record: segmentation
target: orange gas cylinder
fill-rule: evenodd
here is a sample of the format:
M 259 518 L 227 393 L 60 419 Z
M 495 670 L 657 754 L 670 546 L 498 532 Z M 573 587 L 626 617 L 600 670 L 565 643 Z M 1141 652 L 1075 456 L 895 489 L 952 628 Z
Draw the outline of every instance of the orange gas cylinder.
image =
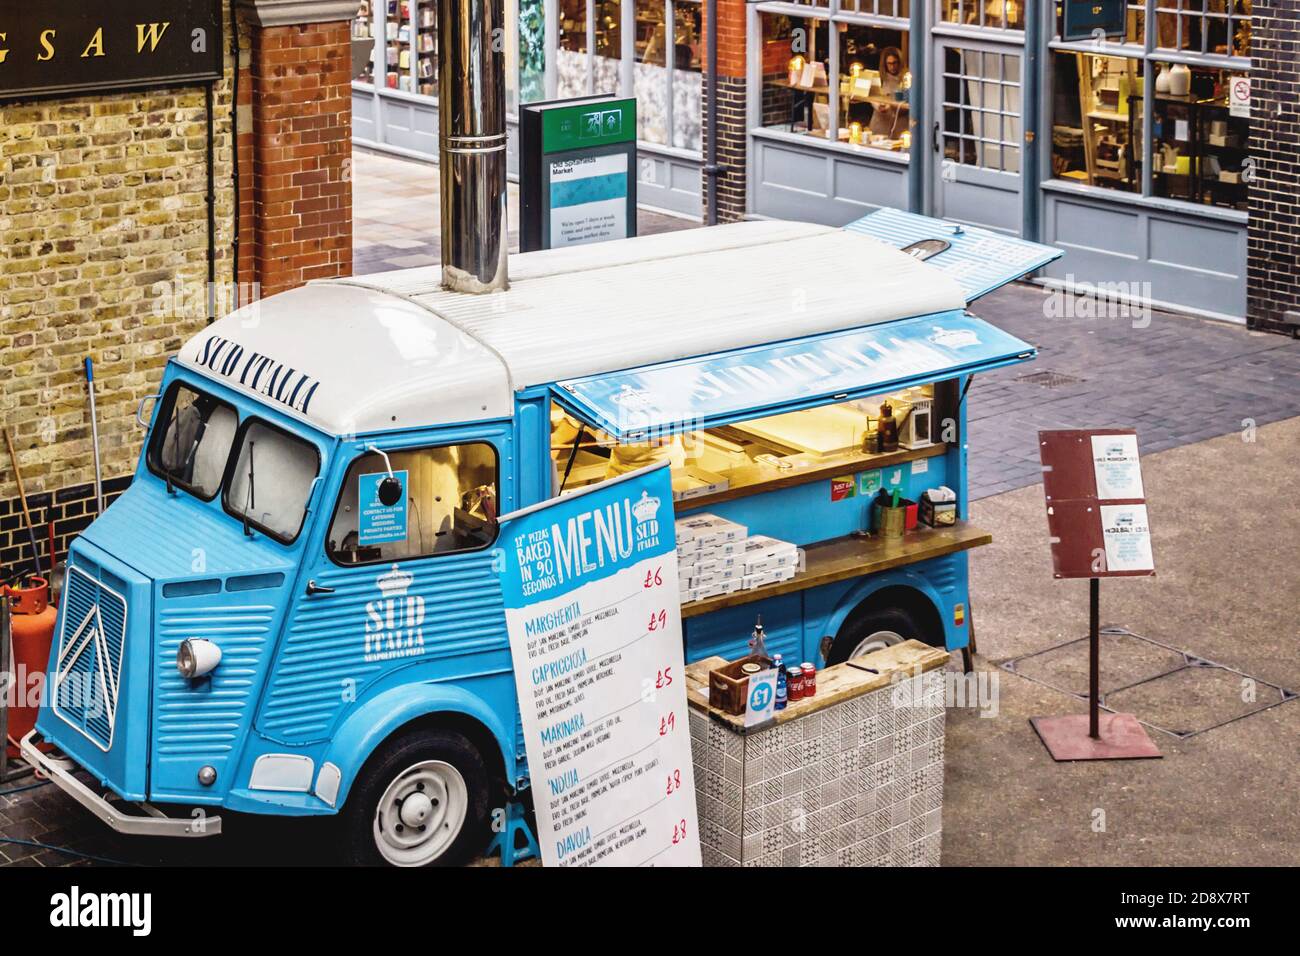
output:
M 4 587 L 4 595 L 9 604 L 12 641 L 12 680 L 5 682 L 8 707 L 8 743 L 11 756 L 18 756 L 16 744 L 34 727 L 39 706 L 39 697 L 45 693 L 45 675 L 56 625 L 57 610 L 50 602 L 50 588 L 45 578 L 31 577 L 22 588 Z

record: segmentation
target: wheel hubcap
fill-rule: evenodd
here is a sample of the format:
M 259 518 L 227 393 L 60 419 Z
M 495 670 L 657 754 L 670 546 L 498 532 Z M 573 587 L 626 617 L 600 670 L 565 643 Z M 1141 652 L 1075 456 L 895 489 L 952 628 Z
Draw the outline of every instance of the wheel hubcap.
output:
M 397 775 L 385 790 L 376 807 L 373 829 L 376 846 L 385 861 L 398 866 L 422 866 L 433 862 L 451 846 L 463 828 L 468 811 L 468 791 L 463 777 L 455 767 L 442 761 L 426 761 L 411 766 Z
M 860 657 L 866 654 L 883 648 L 901 643 L 905 640 L 903 636 L 892 630 L 879 630 L 864 638 L 854 649 L 849 656 L 853 658 Z

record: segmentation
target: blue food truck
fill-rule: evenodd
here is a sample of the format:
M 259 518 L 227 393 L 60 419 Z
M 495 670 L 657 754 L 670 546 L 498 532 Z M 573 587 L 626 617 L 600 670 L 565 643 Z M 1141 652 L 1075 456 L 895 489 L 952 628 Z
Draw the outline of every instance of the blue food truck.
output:
M 529 789 L 495 547 L 498 516 L 668 457 L 678 520 L 703 516 L 800 551 L 797 571 L 719 585 L 701 565 L 682 584 L 686 659 L 741 656 L 760 615 L 771 651 L 821 667 L 905 638 L 958 650 L 968 644 L 967 552 L 990 539 L 967 521 L 965 394 L 973 374 L 1033 358 L 1034 348 L 969 314 L 971 300 L 1054 259 L 1053 248 L 885 209 L 843 229 L 788 222 L 751 222 L 512 257 L 510 291 L 478 297 L 443 291 L 436 267 L 314 283 L 236 311 L 194 336 L 166 366 L 133 484 L 72 545 L 38 729 L 22 743 L 25 757 L 111 827 L 125 833 L 198 837 L 221 833 L 221 811 L 339 818 L 349 860 L 404 865 L 457 862 L 483 846 L 489 810 Z M 911 501 L 940 486 L 955 491 L 955 521 L 890 537 L 868 533 L 880 488 Z

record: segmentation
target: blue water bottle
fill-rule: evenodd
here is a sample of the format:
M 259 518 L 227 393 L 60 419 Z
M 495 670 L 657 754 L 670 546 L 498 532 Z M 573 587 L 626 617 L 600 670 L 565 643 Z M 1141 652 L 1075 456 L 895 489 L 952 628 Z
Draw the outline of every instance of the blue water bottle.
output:
M 788 702 L 787 675 L 782 656 L 779 652 L 773 657 L 774 665 L 777 671 L 776 682 L 775 710 L 782 710 L 786 708 Z

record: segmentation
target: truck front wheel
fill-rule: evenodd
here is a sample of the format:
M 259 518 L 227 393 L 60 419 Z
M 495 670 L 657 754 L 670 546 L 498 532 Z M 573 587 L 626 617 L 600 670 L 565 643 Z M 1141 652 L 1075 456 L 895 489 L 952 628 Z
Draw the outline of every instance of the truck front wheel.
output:
M 880 607 L 876 608 L 861 608 L 850 615 L 841 628 L 832 645 L 827 664 L 838 664 L 881 648 L 914 639 L 933 646 L 943 647 L 943 634 L 933 634 L 909 611 L 899 607 Z
M 482 846 L 478 845 L 485 835 L 489 796 L 488 773 L 480 752 L 468 739 L 452 730 L 416 730 L 389 741 L 367 762 L 344 808 L 345 844 L 348 862 L 359 865 L 387 865 L 408 867 L 459 865 Z

